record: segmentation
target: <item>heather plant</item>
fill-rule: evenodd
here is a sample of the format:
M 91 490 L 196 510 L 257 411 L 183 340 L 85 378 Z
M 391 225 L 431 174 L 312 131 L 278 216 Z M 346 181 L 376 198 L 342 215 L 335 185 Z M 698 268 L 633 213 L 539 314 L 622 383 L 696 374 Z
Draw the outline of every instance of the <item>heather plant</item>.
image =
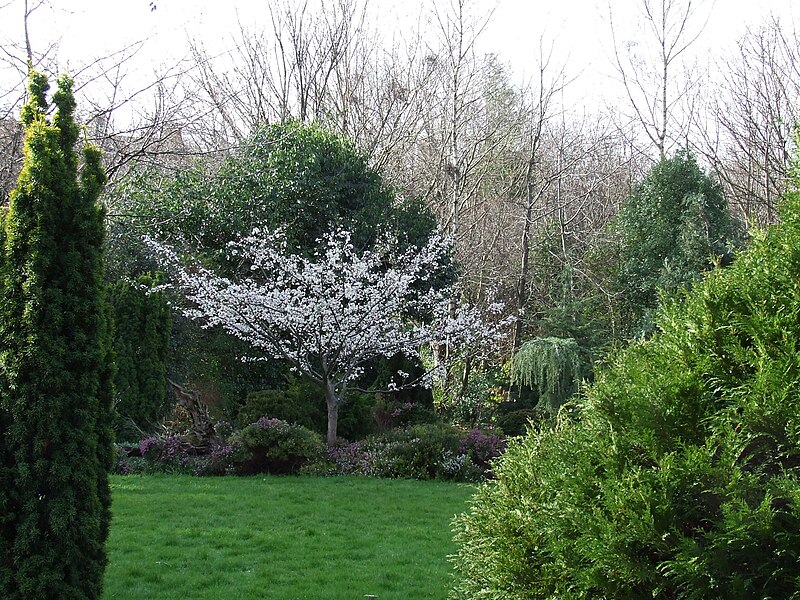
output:
M 316 465 L 305 471 L 320 474 L 338 474 L 393 478 L 405 478 L 425 480 L 434 479 L 461 481 L 478 481 L 487 473 L 480 459 L 490 460 L 489 455 L 504 448 L 500 437 L 471 432 L 465 436 L 462 431 L 452 426 L 443 424 L 424 424 L 396 430 L 353 443 L 336 446 L 327 450 L 325 463 Z
M 172 435 L 152 436 L 139 441 L 139 454 L 150 466 L 150 470 L 154 472 L 181 473 L 187 473 L 192 471 L 195 454 L 191 445 L 178 436 Z
M 231 475 L 237 473 L 237 466 L 245 459 L 246 455 L 241 443 L 235 440 L 230 441 L 220 441 L 214 444 L 207 454 L 195 457 L 192 463 L 192 473 L 199 476 L 214 476 Z
M 473 429 L 461 440 L 458 451 L 460 455 L 468 456 L 472 462 L 485 474 L 491 473 L 491 468 L 492 462 L 499 458 L 505 452 L 507 445 L 507 441 L 505 437 L 499 434 L 484 430 L 478 429 Z
M 783 223 L 760 236 L 728 268 L 715 270 L 678 298 L 665 296 L 656 334 L 612 355 L 595 382 L 559 416 L 553 426 L 539 425 L 512 446 L 494 467 L 497 479 L 481 487 L 468 514 L 458 518 L 456 538 L 461 548 L 454 560 L 460 576 L 453 597 L 469 599 L 568 598 L 797 598 L 800 579 L 800 387 L 800 193 L 788 198 L 782 214 Z
M 383 437 L 390 442 L 384 452 L 386 476 L 420 479 L 432 479 L 441 478 L 446 474 L 442 468 L 442 461 L 457 453 L 461 439 L 461 432 L 454 427 L 445 424 L 416 425 L 405 429 L 391 431 Z
M 349 443 L 337 445 L 326 449 L 324 460 L 306 467 L 305 472 L 323 475 L 351 475 L 373 477 L 379 477 L 384 476 L 385 465 L 384 452 L 388 443 L 379 437 L 372 437 L 367 439 Z

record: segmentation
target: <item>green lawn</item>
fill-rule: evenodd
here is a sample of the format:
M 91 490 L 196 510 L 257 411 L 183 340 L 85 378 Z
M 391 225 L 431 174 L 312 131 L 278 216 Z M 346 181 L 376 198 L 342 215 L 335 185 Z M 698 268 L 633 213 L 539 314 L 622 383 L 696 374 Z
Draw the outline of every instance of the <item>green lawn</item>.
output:
M 185 476 L 116 476 L 112 478 L 113 518 L 108 546 L 109 564 L 106 573 L 104 598 L 147 600 L 295 599 L 354 600 L 371 593 L 381 600 L 445 599 L 452 575 L 446 556 L 454 551 L 449 520 L 463 510 L 475 487 L 450 483 L 339 477 L 327 478 L 305 477 L 200 478 Z

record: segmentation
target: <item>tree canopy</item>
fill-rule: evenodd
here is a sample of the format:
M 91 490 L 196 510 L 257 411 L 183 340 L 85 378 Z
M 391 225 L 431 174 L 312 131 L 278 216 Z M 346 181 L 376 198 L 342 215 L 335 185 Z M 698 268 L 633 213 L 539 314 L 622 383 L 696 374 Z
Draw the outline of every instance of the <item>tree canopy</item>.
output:
M 293 251 L 313 252 L 327 233 L 336 228 L 350 230 L 353 244 L 360 249 L 370 248 L 382 233 L 390 231 L 402 242 L 422 247 L 436 228 L 435 218 L 422 202 L 398 196 L 368 164 L 351 141 L 313 124 L 289 121 L 260 127 L 218 166 L 196 166 L 166 177 L 146 171 L 132 178 L 117 190 L 114 202 L 119 212 L 117 234 L 131 243 L 129 223 L 138 223 L 151 232 L 173 241 L 184 239 L 193 247 L 211 256 L 220 256 L 229 241 L 248 234 L 256 227 L 271 230 L 282 229 L 287 243 Z M 123 252 L 131 250 L 123 245 L 119 248 Z
M 325 246 L 310 257 L 292 252 L 283 232 L 272 233 L 259 230 L 228 245 L 228 260 L 247 265 L 247 275 L 234 279 L 221 276 L 200 266 L 182 267 L 176 254 L 154 242 L 155 248 L 170 261 L 177 281 L 193 306 L 186 314 L 203 320 L 206 326 L 218 326 L 249 345 L 256 359 L 281 358 L 324 390 L 328 409 L 328 445 L 336 442 L 338 410 L 350 387 L 355 387 L 370 361 L 402 354 L 419 360 L 421 347 L 447 342 L 455 351 L 469 343 L 495 340 L 501 335 L 498 327 L 485 325 L 477 309 L 454 305 L 452 295 L 425 285 L 447 258 L 448 247 L 439 236 L 432 237 L 422 249 L 401 250 L 387 238 L 373 250 L 357 251 L 348 231 L 332 232 L 325 237 Z M 410 384 L 409 373 L 398 373 L 399 385 Z

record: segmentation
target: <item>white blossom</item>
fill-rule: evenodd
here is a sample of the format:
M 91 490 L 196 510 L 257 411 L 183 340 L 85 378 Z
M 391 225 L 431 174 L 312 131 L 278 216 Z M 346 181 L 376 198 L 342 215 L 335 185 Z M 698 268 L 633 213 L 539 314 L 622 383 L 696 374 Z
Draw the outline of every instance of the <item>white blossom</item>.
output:
M 271 233 L 256 228 L 250 234 L 227 245 L 227 254 L 245 267 L 247 273 L 236 281 L 222 277 L 199 265 L 183 266 L 174 250 L 149 239 L 150 244 L 169 266 L 176 283 L 190 302 L 185 314 L 209 327 L 218 326 L 247 343 L 259 358 L 280 358 L 327 390 L 328 401 L 338 405 L 351 385 L 362 376 L 364 365 L 379 356 L 390 357 L 399 353 L 418 359 L 423 346 L 442 343 L 454 348 L 490 346 L 502 337 L 508 319 L 487 325 L 477 307 L 452 302 L 452 290 L 437 290 L 426 284 L 447 258 L 448 241 L 435 234 L 424 247 L 398 254 L 390 240 L 383 240 L 374 250 L 356 251 L 349 233 L 338 229 L 321 240 L 321 248 L 310 258 L 290 252 L 283 231 Z M 416 384 L 407 373 L 399 372 L 403 385 Z M 502 306 L 492 303 L 489 311 L 496 314 Z M 431 383 L 429 372 L 420 383 Z

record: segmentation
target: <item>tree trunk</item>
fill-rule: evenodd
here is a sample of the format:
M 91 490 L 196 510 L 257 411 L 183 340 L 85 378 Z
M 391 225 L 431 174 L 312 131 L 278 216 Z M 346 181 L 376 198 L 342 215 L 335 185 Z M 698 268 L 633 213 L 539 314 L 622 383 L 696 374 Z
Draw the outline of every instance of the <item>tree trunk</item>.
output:
M 328 448 L 332 448 L 335 444 L 337 436 L 338 420 L 338 409 L 340 400 L 337 396 L 332 382 L 326 380 L 325 385 L 325 393 L 327 408 L 327 416 L 328 420 L 326 441 Z
M 526 214 L 522 233 L 520 269 L 518 275 L 516 295 L 517 311 L 524 309 L 527 293 L 530 247 L 530 238 L 533 220 L 533 210 L 535 200 L 532 187 L 533 160 L 528 163 L 525 177 L 526 185 Z M 522 343 L 523 325 L 523 320 L 520 316 L 515 323 L 512 344 L 512 354 L 518 350 Z

